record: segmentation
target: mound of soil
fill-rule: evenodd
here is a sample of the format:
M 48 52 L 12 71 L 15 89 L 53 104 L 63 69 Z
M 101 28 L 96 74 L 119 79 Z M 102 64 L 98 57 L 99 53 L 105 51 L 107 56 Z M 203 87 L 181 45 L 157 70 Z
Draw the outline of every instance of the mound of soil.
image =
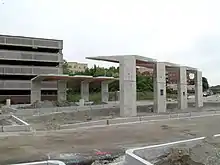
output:
M 0 122 L 1 127 L 2 126 L 11 125 L 11 122 L 6 119 L 1 119 Z
M 200 143 L 196 144 L 192 147 L 187 146 L 187 144 L 183 146 L 178 146 L 175 148 L 171 148 L 162 155 L 156 159 L 154 164 L 157 165 L 219 165 L 220 163 L 220 139 L 215 139 L 209 138 L 211 139 L 206 139 Z
M 168 153 L 164 155 L 163 156 L 162 160 L 155 164 L 156 165 L 205 165 L 202 163 L 200 163 L 193 160 L 192 159 L 190 156 L 190 155 L 187 151 L 180 149 L 170 149 L 172 150 Z

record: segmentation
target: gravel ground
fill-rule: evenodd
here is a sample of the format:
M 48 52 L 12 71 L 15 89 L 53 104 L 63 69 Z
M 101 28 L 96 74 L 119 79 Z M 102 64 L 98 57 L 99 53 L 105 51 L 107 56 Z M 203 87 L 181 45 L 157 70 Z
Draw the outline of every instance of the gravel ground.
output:
M 191 119 L 186 119 L 166 121 L 154 122 L 137 124 L 116 126 L 109 126 L 102 128 L 83 129 L 71 130 L 47 131 L 40 131 L 33 133 L 6 133 L 0 133 L 0 165 L 39 160 L 44 160 L 48 159 L 48 154 L 71 153 L 94 153 L 94 150 L 108 151 L 109 150 L 124 150 L 129 148 L 140 147 L 153 144 L 164 143 L 174 141 L 189 139 L 197 137 L 212 135 L 216 134 L 220 132 L 218 127 L 220 119 L 220 116 L 216 116 L 212 117 L 206 117 Z
M 32 127 L 36 129 L 37 130 L 44 130 L 59 129 L 59 125 L 68 124 L 72 124 L 76 123 L 89 121 L 94 120 L 106 119 L 113 118 L 113 114 L 114 115 L 116 110 L 114 109 L 110 109 L 107 111 L 101 110 L 87 111 L 69 112 L 56 113 L 48 115 L 36 116 L 31 116 L 23 118 L 25 121 L 32 125 Z
M 95 109 L 82 111 L 66 112 L 61 112 L 57 113 L 40 115 L 32 116 L 33 115 L 25 116 L 18 116 L 21 118 L 30 124 L 31 124 L 34 129 L 39 130 L 54 130 L 59 129 L 59 126 L 62 125 L 67 124 L 71 124 L 88 121 L 92 120 L 96 120 L 107 119 L 118 117 L 120 116 L 120 112 L 119 108 L 108 108 L 104 109 Z M 177 113 L 185 112 L 200 111 L 219 110 L 219 108 L 212 107 L 212 108 L 208 107 L 204 107 L 203 109 L 190 108 L 186 109 L 183 111 L 178 110 L 172 107 L 178 106 L 175 104 L 169 104 L 168 107 L 170 108 L 167 113 L 174 113 L 179 112 Z M 138 106 L 138 116 L 152 115 L 156 115 L 156 113 L 152 113 L 152 105 L 141 105 L 143 106 Z

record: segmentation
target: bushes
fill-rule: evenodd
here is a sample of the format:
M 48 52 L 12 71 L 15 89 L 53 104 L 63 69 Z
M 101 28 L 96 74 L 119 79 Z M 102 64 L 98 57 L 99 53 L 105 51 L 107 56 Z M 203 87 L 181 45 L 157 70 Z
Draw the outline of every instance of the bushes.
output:
M 153 92 L 147 92 L 143 91 L 145 92 L 137 92 L 137 100 L 153 100 L 154 96 Z M 94 93 L 90 93 L 89 98 L 89 100 L 94 102 L 96 104 L 100 104 L 101 102 L 101 94 L 100 92 L 96 93 L 92 92 Z M 79 101 L 81 97 L 80 93 L 68 93 L 67 98 L 67 100 L 73 102 L 77 102 Z M 118 101 L 120 96 L 120 93 L 118 92 L 109 92 L 109 101 Z M 177 98 L 177 94 L 174 93 L 174 94 L 167 93 L 167 98 L 177 99 L 175 98 Z

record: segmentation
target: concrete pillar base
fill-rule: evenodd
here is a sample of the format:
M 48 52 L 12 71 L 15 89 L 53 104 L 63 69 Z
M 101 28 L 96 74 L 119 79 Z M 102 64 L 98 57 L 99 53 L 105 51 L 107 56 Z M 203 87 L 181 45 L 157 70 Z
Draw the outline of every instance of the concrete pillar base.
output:
M 159 113 L 167 112 L 166 111 L 166 71 L 165 64 L 159 62 L 155 64 L 154 69 L 153 79 L 154 83 L 154 112 Z

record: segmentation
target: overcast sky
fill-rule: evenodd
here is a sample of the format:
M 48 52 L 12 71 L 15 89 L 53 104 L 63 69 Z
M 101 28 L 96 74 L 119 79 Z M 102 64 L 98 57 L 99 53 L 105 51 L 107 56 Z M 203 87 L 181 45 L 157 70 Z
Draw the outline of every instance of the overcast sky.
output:
M 103 66 L 107 63 L 98 63 L 95 61 L 89 61 L 85 60 L 85 56 L 111 55 L 120 54 L 134 54 L 154 58 L 163 61 L 175 62 L 181 64 L 196 67 L 203 71 L 203 76 L 207 77 L 211 85 L 220 84 L 220 13 L 219 8 L 220 4 L 220 0 L 0 0 L 0 33 L 5 34 L 52 38 L 64 40 L 64 58 L 70 61 L 86 62 L 91 65 L 95 63 Z

